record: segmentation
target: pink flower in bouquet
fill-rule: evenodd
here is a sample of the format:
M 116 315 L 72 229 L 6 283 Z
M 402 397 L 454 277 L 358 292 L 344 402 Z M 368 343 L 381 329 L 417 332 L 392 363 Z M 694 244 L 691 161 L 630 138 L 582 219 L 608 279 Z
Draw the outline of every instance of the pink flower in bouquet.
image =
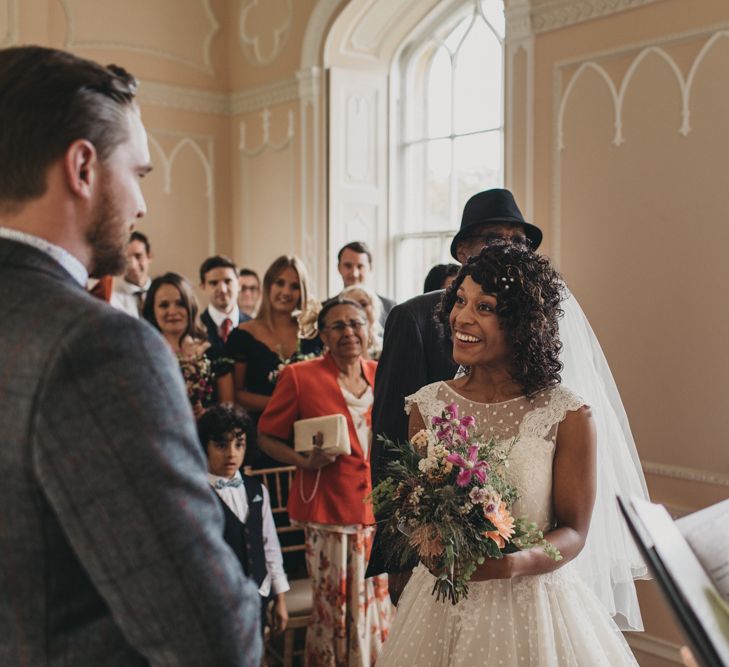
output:
M 458 406 L 454 403 L 450 403 L 445 409 L 442 417 L 433 416 L 432 421 L 432 426 L 438 427 L 437 436 L 439 440 L 444 440 L 452 442 L 454 435 L 458 435 L 465 442 L 468 438 L 468 429 L 475 425 L 475 417 L 471 415 L 459 418 Z
M 458 474 L 456 482 L 459 486 L 464 487 L 468 486 L 471 482 L 474 475 L 482 485 L 488 480 L 487 472 L 490 468 L 489 464 L 484 460 L 478 461 L 478 454 L 479 448 L 476 444 L 469 447 L 467 458 L 465 459 L 459 453 L 452 453 L 445 459 L 461 468 L 461 470 Z
M 511 538 L 515 531 L 514 524 L 514 520 L 507 508 L 505 502 L 502 501 L 494 511 L 485 513 L 486 518 L 494 525 L 495 531 L 486 531 L 485 536 L 493 540 L 500 548 L 504 548 L 507 540 Z

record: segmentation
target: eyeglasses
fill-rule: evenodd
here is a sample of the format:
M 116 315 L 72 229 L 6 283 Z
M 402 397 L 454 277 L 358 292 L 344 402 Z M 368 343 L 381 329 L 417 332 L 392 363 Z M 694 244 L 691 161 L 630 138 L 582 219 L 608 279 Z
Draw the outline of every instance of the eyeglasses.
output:
M 350 320 L 347 322 L 341 321 L 337 321 L 322 328 L 324 329 L 329 329 L 337 333 L 343 333 L 347 327 L 351 328 L 354 331 L 359 331 L 365 326 L 365 322 L 361 320 Z
M 245 292 L 255 292 L 259 291 L 259 287 L 255 286 L 245 286 L 245 285 L 240 287 L 240 291 Z

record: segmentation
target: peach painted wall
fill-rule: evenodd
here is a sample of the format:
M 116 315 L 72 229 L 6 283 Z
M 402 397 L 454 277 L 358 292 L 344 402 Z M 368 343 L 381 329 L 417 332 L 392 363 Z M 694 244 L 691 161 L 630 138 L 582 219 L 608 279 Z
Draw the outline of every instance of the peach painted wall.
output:
M 531 218 L 545 231 L 544 251 L 555 259 L 600 339 L 625 403 L 653 499 L 680 515 L 729 496 L 729 413 L 722 407 L 729 399 L 729 357 L 724 348 L 729 335 L 729 314 L 725 305 L 729 266 L 724 256 L 729 240 L 727 189 L 729 182 L 729 89 L 725 74 L 729 65 L 729 4 L 720 0 L 647 0 L 612 4 L 623 10 L 600 15 L 606 3 L 532 2 L 528 10 L 532 31 L 524 36 L 512 60 L 513 133 L 524 127 L 522 99 L 529 88 L 526 61 L 532 60 L 533 108 L 527 109 L 533 140 L 530 153 L 524 137 L 513 136 L 513 188 L 532 200 Z M 639 586 L 647 633 L 631 638 L 642 666 L 674 664 L 680 635 L 653 583 Z M 581 7 L 581 14 L 564 11 L 560 19 L 553 6 Z M 524 2 L 510 2 L 511 10 L 524 15 Z

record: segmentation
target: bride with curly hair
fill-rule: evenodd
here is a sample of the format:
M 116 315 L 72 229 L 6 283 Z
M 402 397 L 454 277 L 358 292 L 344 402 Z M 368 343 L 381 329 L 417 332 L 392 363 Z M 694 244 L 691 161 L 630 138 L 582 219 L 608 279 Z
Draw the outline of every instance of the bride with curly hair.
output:
M 535 522 L 563 558 L 554 561 L 540 548 L 527 549 L 486 561 L 472 574 L 468 597 L 454 605 L 436 599 L 432 594 L 436 578 L 422 563 L 416 568 L 401 597 L 396 619 L 378 665 L 492 665 L 544 667 L 571 665 L 637 665 L 623 637 L 604 606 L 585 583 L 573 562 L 586 543 L 596 492 L 596 437 L 590 408 L 579 396 L 560 384 L 561 361 L 558 323 L 564 291 L 562 280 L 547 260 L 522 244 L 495 241 L 463 266 L 452 286 L 445 292 L 440 310 L 441 323 L 452 336 L 454 361 L 469 370 L 467 374 L 454 380 L 427 385 L 406 399 L 411 437 L 454 402 L 461 414 L 474 416 L 478 430 L 506 449 L 516 440 L 509 452 L 508 475 L 520 493 L 511 513 Z

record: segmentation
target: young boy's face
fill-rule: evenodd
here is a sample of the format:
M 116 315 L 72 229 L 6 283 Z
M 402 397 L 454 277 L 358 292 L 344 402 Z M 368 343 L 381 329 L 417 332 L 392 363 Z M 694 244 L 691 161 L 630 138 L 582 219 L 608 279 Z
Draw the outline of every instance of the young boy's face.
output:
M 229 478 L 233 476 L 242 464 L 246 448 L 246 437 L 244 433 L 225 433 L 220 441 L 209 440 L 207 445 L 208 471 L 217 476 Z

